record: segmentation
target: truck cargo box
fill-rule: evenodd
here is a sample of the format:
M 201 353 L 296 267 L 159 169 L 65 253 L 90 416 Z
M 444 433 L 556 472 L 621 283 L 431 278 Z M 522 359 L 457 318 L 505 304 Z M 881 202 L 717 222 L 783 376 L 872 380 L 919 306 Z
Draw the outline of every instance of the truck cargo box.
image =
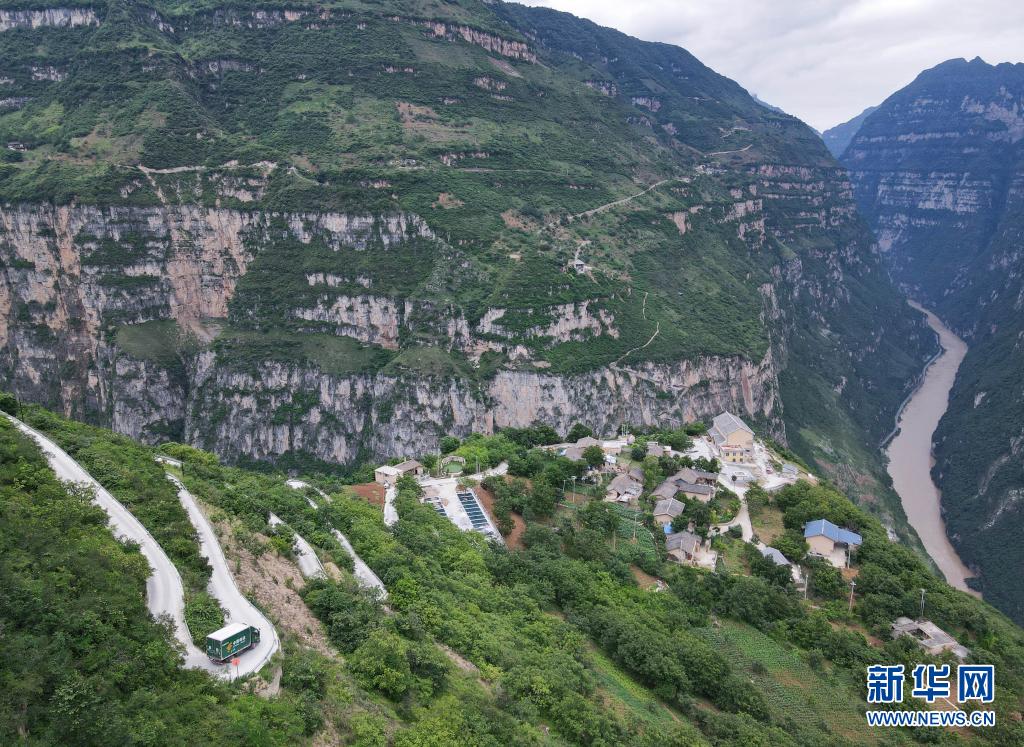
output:
M 206 641 L 206 654 L 215 661 L 222 662 L 257 644 L 260 639 L 260 630 L 253 626 L 240 623 L 232 623 L 207 636 Z

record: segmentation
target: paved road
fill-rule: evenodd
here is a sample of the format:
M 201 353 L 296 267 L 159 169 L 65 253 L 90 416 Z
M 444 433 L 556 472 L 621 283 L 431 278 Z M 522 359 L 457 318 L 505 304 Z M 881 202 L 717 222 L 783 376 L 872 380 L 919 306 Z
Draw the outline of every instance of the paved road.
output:
M 237 622 L 256 626 L 261 632 L 261 641 L 256 647 L 241 654 L 239 667 L 235 673 L 229 665 L 215 665 L 207 659 L 208 667 L 222 676 L 245 676 L 259 671 L 280 647 L 277 632 L 269 620 L 240 592 L 230 572 L 226 558 L 210 523 L 200 509 L 195 499 L 177 478 L 168 473 L 167 478 L 178 487 L 178 496 L 199 536 L 201 552 L 209 561 L 213 571 L 208 587 L 210 594 L 216 598 L 225 611 L 226 622 Z
M 397 488 L 392 485 L 387 485 L 385 493 L 385 500 L 383 512 L 384 522 L 386 526 L 392 526 L 398 522 L 399 518 L 397 511 L 394 505 L 394 501 L 397 496 Z
M 712 525 L 718 532 L 724 534 L 731 526 L 740 526 L 742 533 L 743 542 L 751 542 L 754 534 L 746 500 L 747 487 L 731 482 L 730 476 L 740 469 L 728 464 L 723 464 L 719 478 L 719 482 L 736 493 L 740 501 L 740 508 L 736 515 L 731 521 L 720 524 Z
M 49 438 L 10 415 L 5 415 L 17 428 L 37 442 L 58 479 L 92 488 L 94 495 L 94 502 L 108 514 L 112 531 L 116 538 L 130 540 L 138 544 L 151 569 L 151 573 L 147 580 L 147 607 L 154 618 L 167 618 L 172 622 L 175 638 L 185 647 L 185 662 L 187 667 L 209 669 L 211 663 L 204 653 L 194 645 L 184 620 L 184 592 L 180 574 L 158 543 L 139 521 L 83 468 Z
M 380 599 L 386 599 L 388 595 L 384 584 L 368 565 L 358 555 L 347 538 L 338 530 L 332 528 L 332 533 L 345 550 L 352 558 L 354 562 L 354 574 L 359 584 L 365 588 L 377 590 Z M 290 487 L 299 490 L 312 487 L 325 501 L 330 501 L 329 496 L 322 490 L 303 481 L 295 479 L 290 479 L 285 483 Z M 313 508 L 317 509 L 317 504 L 307 496 L 306 500 Z
M 298 534 L 294 533 L 293 549 L 296 555 L 297 563 L 302 574 L 306 579 L 317 578 L 326 578 L 326 572 L 310 543 Z M 268 516 L 268 523 L 273 529 L 286 523 L 272 512 Z
M 333 533 L 336 538 L 353 559 L 354 563 L 354 574 L 360 586 L 376 590 L 380 599 L 385 600 L 389 596 L 382 581 L 364 561 L 360 558 L 344 535 L 335 529 Z
M 296 490 L 302 490 L 307 488 L 311 488 L 316 491 L 321 498 L 329 502 L 330 499 L 324 491 L 301 480 L 295 479 L 286 479 L 286 485 Z M 306 495 L 306 501 L 314 510 L 318 508 L 317 504 Z

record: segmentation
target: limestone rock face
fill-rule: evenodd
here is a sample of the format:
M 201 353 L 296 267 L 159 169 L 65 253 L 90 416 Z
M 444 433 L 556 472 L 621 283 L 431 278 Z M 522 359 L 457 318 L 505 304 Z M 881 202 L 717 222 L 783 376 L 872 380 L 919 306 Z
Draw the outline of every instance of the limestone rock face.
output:
M 738 357 L 709 356 L 670 364 L 623 365 L 576 375 L 555 375 L 538 370 L 502 370 L 483 382 L 461 377 L 433 377 L 375 371 L 338 376 L 306 362 L 268 361 L 245 370 L 223 362 L 209 345 L 227 320 L 237 285 L 260 250 L 284 232 L 300 246 L 316 240 L 338 251 L 380 251 L 414 237 L 432 239 L 427 225 L 413 215 L 281 214 L 188 206 L 122 207 L 7 205 L 0 208 L 0 256 L 6 269 L 0 287 L 0 335 L 7 378 L 21 397 L 54 405 L 68 414 L 97 420 L 143 441 L 180 437 L 231 458 L 273 459 L 289 451 L 301 451 L 327 462 L 350 462 L 363 448 L 378 456 L 431 450 L 439 437 L 544 421 L 566 430 L 579 419 L 600 430 L 613 430 L 623 423 L 675 425 L 731 407 L 781 426 L 776 363 L 771 352 L 755 363 Z M 323 323 L 330 332 L 389 350 L 398 350 L 401 336 L 425 331 L 428 316 L 452 348 L 478 360 L 483 351 L 502 351 L 529 362 L 533 355 L 521 342 L 533 339 L 550 344 L 619 334 L 612 314 L 589 303 L 556 304 L 514 329 L 504 327 L 506 309 L 493 307 L 472 321 L 456 308 L 384 295 L 335 293 L 352 282 L 347 276 L 314 271 L 303 276 L 315 303 L 296 302 L 290 313 L 297 321 Z M 117 328 L 172 320 L 178 335 L 188 335 L 193 344 L 180 347 L 169 361 L 118 343 Z M 370 288 L 374 281 L 357 276 L 355 283 Z
M 99 20 L 94 10 L 87 8 L 77 8 L 56 7 L 50 8 L 27 10 L 0 10 L 0 32 L 21 28 L 34 29 L 44 27 L 51 27 L 66 28 L 99 25 Z

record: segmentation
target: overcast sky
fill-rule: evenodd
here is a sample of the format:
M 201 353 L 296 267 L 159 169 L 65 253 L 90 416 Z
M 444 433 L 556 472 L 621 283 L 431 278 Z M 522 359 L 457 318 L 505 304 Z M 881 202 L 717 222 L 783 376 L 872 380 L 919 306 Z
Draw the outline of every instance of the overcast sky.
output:
M 750 92 L 822 130 L 849 119 L 910 82 L 922 70 L 951 58 L 980 56 L 990 63 L 1024 61 L 1024 0 L 516 0 L 529 5 L 541 5 L 566 11 L 645 40 L 668 42 L 684 47 L 713 69 L 737 81 Z

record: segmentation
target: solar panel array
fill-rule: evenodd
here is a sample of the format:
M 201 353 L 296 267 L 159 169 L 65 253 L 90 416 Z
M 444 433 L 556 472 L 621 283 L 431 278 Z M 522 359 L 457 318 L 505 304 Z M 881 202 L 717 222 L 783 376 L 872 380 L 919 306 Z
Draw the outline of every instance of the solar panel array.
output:
M 444 518 L 448 518 L 446 511 L 439 499 L 435 498 L 428 501 L 433 507 L 438 514 Z
M 475 495 L 469 491 L 459 491 L 457 495 L 471 522 L 473 528 L 478 530 L 489 528 L 489 522 Z

